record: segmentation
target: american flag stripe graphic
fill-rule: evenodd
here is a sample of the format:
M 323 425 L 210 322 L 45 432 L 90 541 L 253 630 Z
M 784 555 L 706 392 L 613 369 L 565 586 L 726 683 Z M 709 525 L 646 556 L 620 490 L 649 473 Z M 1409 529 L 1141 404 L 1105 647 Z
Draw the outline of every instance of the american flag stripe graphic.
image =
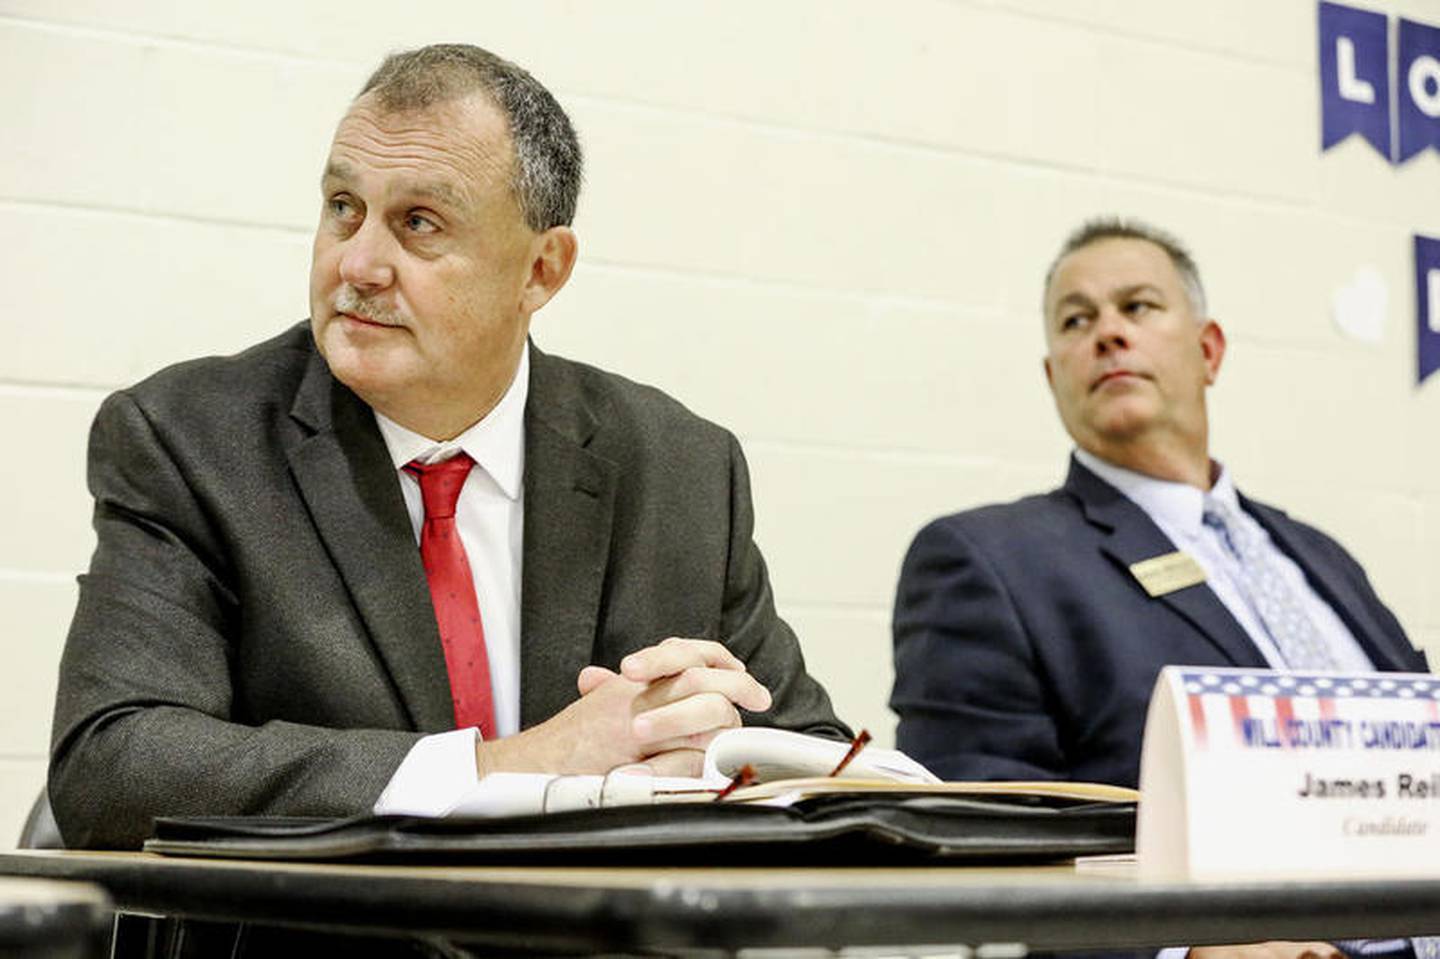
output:
M 1245 720 L 1250 718 L 1248 697 L 1244 695 L 1229 695 L 1229 702 L 1230 711 L 1235 728 L 1235 733 L 1237 737 L 1241 736 Z
M 1191 721 L 1191 727 L 1198 747 L 1206 748 L 1208 744 L 1207 738 L 1205 714 L 1202 695 L 1192 693 L 1188 695 L 1189 706 Z
M 1246 720 L 1271 721 L 1275 730 L 1288 729 L 1292 720 L 1336 720 L 1345 711 L 1341 704 L 1347 700 L 1375 700 L 1406 701 L 1432 721 L 1440 722 L 1440 676 L 1417 674 L 1383 674 L 1342 675 L 1217 669 L 1213 670 L 1181 670 L 1181 680 L 1186 697 L 1191 731 L 1197 746 L 1206 749 L 1210 735 L 1228 721 L 1233 726 L 1237 740 L 1243 738 Z

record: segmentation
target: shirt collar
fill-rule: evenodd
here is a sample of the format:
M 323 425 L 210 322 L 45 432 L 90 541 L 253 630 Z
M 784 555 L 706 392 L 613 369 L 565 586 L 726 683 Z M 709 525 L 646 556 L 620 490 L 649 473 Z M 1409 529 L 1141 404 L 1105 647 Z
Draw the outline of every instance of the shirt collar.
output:
M 1209 493 L 1188 484 L 1159 479 L 1109 463 L 1078 447 L 1073 453 L 1078 462 L 1129 498 L 1156 522 L 1176 529 L 1191 537 L 1198 536 L 1201 530 L 1204 505 L 1207 497 L 1216 499 L 1235 509 L 1239 509 L 1237 493 L 1227 469 L 1218 462 L 1219 474 Z
M 486 416 L 453 439 L 441 443 L 405 428 L 377 411 L 373 411 L 393 465 L 397 470 L 412 461 L 438 462 L 464 451 L 488 474 L 510 500 L 518 500 L 522 488 L 524 453 L 524 415 L 529 383 L 529 342 L 524 346 L 514 378 L 499 402 Z

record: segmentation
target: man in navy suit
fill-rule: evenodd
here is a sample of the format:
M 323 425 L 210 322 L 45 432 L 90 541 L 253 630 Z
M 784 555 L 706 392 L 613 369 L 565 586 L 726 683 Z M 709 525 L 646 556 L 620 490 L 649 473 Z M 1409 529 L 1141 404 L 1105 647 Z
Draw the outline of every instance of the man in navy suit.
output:
M 890 703 L 899 716 L 898 746 L 947 779 L 1063 779 L 1137 785 L 1142 725 L 1158 671 L 1167 664 L 1316 669 L 1425 671 L 1426 665 L 1352 557 L 1326 534 L 1239 494 L 1226 467 L 1210 458 L 1205 393 L 1218 377 L 1227 347 L 1223 329 L 1206 315 L 1203 289 L 1193 260 L 1176 240 L 1144 224 L 1110 219 L 1088 222 L 1068 240 L 1047 274 L 1045 297 L 1046 376 L 1062 420 L 1076 445 L 1066 482 L 1053 492 L 942 517 L 919 532 L 903 564 L 894 611 L 896 681 Z M 1161 583 L 1139 563 L 1165 556 L 1184 575 Z

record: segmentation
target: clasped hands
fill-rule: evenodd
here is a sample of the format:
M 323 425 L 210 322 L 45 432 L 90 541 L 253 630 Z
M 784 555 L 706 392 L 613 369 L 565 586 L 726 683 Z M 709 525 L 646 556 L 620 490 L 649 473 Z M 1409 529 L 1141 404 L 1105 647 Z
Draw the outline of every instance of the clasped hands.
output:
M 741 725 L 739 709 L 756 712 L 771 708 L 771 692 L 746 671 L 745 664 L 720 643 L 696 639 L 670 638 L 624 657 L 618 673 L 599 666 L 586 666 L 576 679 L 580 698 L 547 721 L 511 737 L 477 744 L 477 771 L 481 776 L 494 771 L 541 772 L 560 774 L 602 774 L 619 767 L 642 764 L 653 774 L 665 776 L 696 776 L 702 771 L 705 747 L 721 731 Z

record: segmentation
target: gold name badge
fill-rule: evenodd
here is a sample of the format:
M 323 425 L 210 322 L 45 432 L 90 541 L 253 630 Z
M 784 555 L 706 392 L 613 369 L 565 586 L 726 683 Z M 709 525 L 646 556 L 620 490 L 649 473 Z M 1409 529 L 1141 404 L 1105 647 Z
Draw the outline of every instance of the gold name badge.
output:
M 1195 559 L 1183 551 L 1176 551 L 1135 563 L 1128 567 L 1129 571 L 1152 598 L 1205 582 L 1206 578 L 1205 572 Z

